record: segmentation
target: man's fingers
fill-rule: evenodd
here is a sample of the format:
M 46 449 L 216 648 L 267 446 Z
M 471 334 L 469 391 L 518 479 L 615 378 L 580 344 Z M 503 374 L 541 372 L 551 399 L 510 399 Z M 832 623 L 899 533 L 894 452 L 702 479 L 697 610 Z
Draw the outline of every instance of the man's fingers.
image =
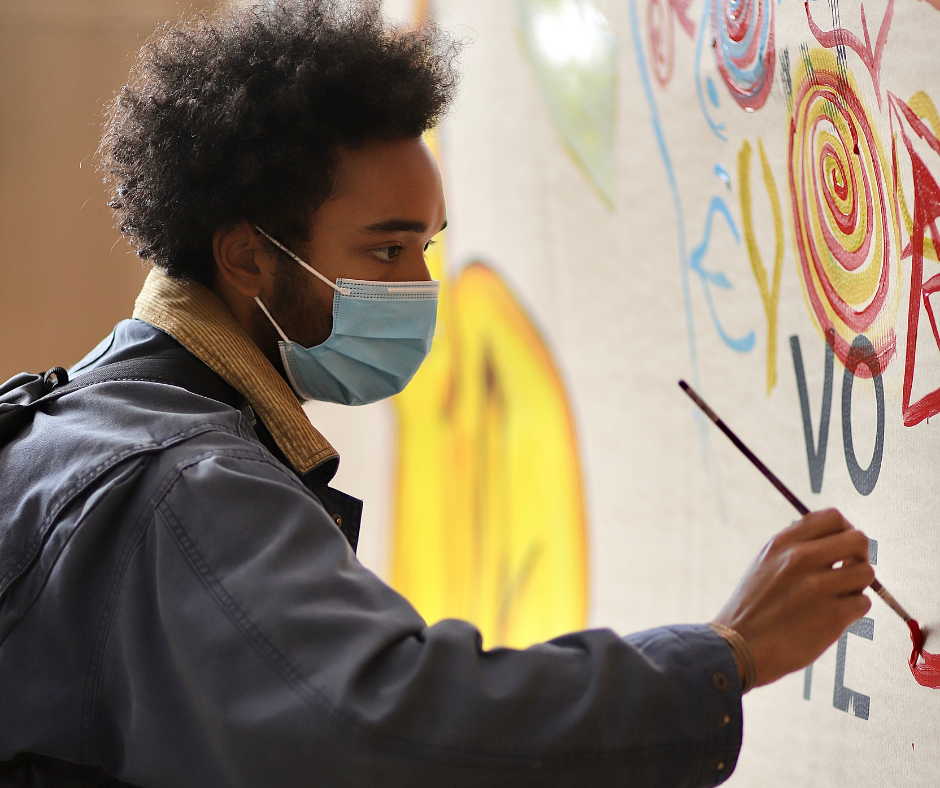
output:
M 845 519 L 837 509 L 828 509 L 810 513 L 781 533 L 780 537 L 787 542 L 813 541 L 828 535 L 837 533 L 847 530 L 852 527 Z
M 843 630 L 849 625 L 863 616 L 868 612 L 872 604 L 870 599 L 865 593 L 854 593 L 837 597 L 829 602 L 828 608 L 836 629 Z
M 873 568 L 868 563 L 856 563 L 846 565 L 837 569 L 829 570 L 824 576 L 822 582 L 826 592 L 835 596 L 841 596 L 860 593 L 871 584 L 875 576 Z
M 869 558 L 869 540 L 862 532 L 852 529 L 834 534 L 822 537 L 811 542 L 802 544 L 797 548 L 805 553 L 808 562 L 814 565 L 830 567 L 837 562 L 868 564 Z
M 872 603 L 870 598 L 864 594 L 859 593 L 844 596 L 840 598 L 839 602 L 848 620 L 847 624 L 857 620 L 869 612 Z

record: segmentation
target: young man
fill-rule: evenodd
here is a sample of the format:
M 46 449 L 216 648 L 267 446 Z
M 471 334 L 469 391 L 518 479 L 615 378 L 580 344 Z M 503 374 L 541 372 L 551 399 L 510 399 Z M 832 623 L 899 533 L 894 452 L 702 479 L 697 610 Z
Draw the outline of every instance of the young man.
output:
M 407 602 L 357 563 L 354 552 L 360 503 L 328 487 L 337 455 L 306 418 L 298 400 L 311 397 L 356 404 L 402 390 L 431 347 L 437 294 L 422 253 L 446 222 L 440 174 L 420 136 L 440 119 L 456 89 L 456 45 L 433 25 L 407 32 L 387 28 L 374 7 L 347 8 L 322 0 L 283 0 L 166 29 L 145 47 L 129 83 L 113 104 L 100 153 L 121 229 L 154 265 L 133 316 L 66 376 L 17 377 L 0 390 L 10 409 L 51 392 L 0 450 L 0 762 L 0 785 L 322 786 L 714 785 L 734 769 L 742 735 L 741 693 L 809 664 L 870 606 L 862 591 L 872 579 L 866 538 L 832 511 L 810 515 L 769 542 L 713 624 L 666 627 L 622 638 L 607 630 L 575 633 L 526 650 L 482 650 L 474 627 L 454 620 L 428 627 Z

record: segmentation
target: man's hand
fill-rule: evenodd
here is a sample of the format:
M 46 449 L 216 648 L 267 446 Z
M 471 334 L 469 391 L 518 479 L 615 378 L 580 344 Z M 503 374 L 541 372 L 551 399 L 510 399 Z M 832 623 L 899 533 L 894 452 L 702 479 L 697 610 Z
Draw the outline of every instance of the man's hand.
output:
M 865 614 L 872 604 L 863 592 L 876 576 L 869 562 L 868 537 L 851 526 L 837 510 L 829 509 L 808 515 L 770 540 L 748 569 L 736 589 L 715 620 L 737 631 L 751 648 L 756 666 L 756 686 L 768 684 L 811 663 L 840 636 L 847 626 Z

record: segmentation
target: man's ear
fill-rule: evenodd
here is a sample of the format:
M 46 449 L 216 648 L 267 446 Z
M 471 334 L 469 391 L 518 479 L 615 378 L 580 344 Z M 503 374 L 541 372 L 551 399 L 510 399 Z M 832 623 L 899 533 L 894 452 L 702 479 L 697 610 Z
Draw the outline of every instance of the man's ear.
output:
M 231 228 L 217 230 L 213 236 L 213 251 L 220 285 L 223 290 L 233 289 L 246 298 L 252 299 L 268 289 L 273 279 L 277 261 L 266 249 L 259 234 L 249 222 L 242 221 Z

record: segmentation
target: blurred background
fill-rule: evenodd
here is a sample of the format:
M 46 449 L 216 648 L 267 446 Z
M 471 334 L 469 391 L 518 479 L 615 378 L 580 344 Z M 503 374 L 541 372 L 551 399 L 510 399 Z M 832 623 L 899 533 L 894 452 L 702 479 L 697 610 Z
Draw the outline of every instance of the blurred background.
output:
M 219 4 L 213 0 L 0 0 L 0 381 L 24 370 L 39 371 L 58 365 L 71 366 L 108 333 L 117 321 L 128 316 L 147 271 L 114 227 L 95 157 L 105 105 L 125 82 L 136 51 L 159 24 L 195 9 L 211 10 Z

